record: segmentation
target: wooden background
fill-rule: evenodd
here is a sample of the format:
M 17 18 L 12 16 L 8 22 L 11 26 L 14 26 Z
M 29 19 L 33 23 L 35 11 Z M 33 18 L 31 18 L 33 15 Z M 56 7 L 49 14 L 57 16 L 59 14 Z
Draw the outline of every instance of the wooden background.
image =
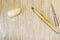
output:
M 38 7 L 40 9 L 44 12 L 43 14 L 51 21 L 53 22 L 51 14 L 52 14 L 51 7 L 50 8 L 50 3 L 54 3 L 53 4 L 55 7 L 55 11 L 56 9 L 57 17 L 60 24 L 60 15 L 59 17 L 60 13 L 60 0 L 0 0 L 0 40 L 60 40 L 60 34 L 57 34 L 46 25 L 37 15 L 33 12 L 31 8 L 33 7 L 31 6 L 36 7 Z M 12 8 L 17 8 L 18 7 L 23 8 L 22 13 L 20 15 L 13 18 L 8 17 L 8 12 L 7 14 L 8 10 L 14 9 Z

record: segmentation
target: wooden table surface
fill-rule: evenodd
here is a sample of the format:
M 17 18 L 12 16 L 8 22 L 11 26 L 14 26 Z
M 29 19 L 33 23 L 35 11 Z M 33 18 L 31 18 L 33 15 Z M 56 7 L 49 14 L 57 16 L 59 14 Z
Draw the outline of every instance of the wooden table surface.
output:
M 50 8 L 50 3 L 54 3 L 53 4 L 55 8 L 56 14 L 59 22 L 60 24 L 60 15 L 59 17 L 60 13 L 60 0 L 0 0 L 0 40 L 60 40 L 60 34 L 56 34 L 53 30 L 50 29 L 52 28 L 48 28 L 50 27 L 46 25 L 37 15 L 33 12 L 31 8 L 33 7 L 31 6 L 36 7 L 37 7 L 45 13 L 43 13 L 44 15 L 45 16 L 52 22 L 53 22 L 53 19 L 51 15 L 52 15 L 51 6 Z M 7 13 L 8 15 L 8 10 L 10 10 L 14 8 L 18 8 L 17 7 L 23 8 L 23 10 L 21 14 L 13 18 L 8 17 L 8 16 Z M 60 29 L 60 26 L 59 27 Z

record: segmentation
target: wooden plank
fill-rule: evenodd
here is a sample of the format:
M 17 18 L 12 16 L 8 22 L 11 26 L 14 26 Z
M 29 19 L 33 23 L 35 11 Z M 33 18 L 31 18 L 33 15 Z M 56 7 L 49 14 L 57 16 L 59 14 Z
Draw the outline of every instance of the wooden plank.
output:
M 34 1 L 30 0 L 0 0 L 0 23 L 2 26 L 1 25 L 0 28 L 2 27 L 2 29 L 0 29 L 2 31 L 1 33 L 0 31 L 0 36 L 1 34 L 0 39 L 1 40 L 60 40 L 60 35 L 57 34 L 46 25 L 36 14 L 32 11 L 31 7 L 34 6 L 32 7 L 37 7 L 43 11 L 45 13 L 43 13 L 49 20 L 53 22 L 51 16 L 52 15 L 47 13 L 52 13 L 50 6 L 50 2 L 54 3 L 54 4 L 56 8 L 57 18 L 60 20 L 60 18 L 59 13 L 60 15 L 59 9 L 60 11 L 59 6 L 60 8 L 59 2 L 60 4 L 59 0 L 55 1 L 57 0 L 50 0 L 52 1 L 46 0 L 32 0 Z M 22 15 L 17 16 L 13 18 L 9 18 L 7 14 L 8 12 L 8 10 L 10 10 L 14 8 L 18 8 L 16 7 L 24 8 L 21 14 Z M 60 22 L 59 20 L 59 24 Z M 59 27 L 60 27 L 60 26 L 59 25 Z

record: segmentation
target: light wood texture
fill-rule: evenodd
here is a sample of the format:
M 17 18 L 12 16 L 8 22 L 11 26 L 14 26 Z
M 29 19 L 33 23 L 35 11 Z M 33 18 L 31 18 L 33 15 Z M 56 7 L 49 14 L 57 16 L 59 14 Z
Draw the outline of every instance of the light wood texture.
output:
M 51 8 L 50 9 L 50 4 L 51 2 L 55 4 L 54 5 L 56 8 L 57 17 L 59 20 L 59 24 L 60 22 L 60 15 L 59 17 L 60 13 L 60 8 L 59 10 L 60 6 L 60 1 L 58 0 L 50 0 L 52 1 L 46 0 L 0 0 L 0 24 L 1 24 L 0 28 L 3 28 L 1 29 L 0 30 L 0 40 L 60 40 L 60 34 L 57 34 L 46 25 L 36 14 L 32 11 L 31 7 L 34 6 L 32 7 L 37 7 L 43 11 L 45 13 L 43 13 L 49 20 L 53 22 L 52 17 L 51 19 L 52 15 L 51 17 L 52 13 Z M 14 8 L 18 8 L 17 7 L 23 8 L 23 10 L 21 14 L 22 15 L 17 16 L 13 18 L 9 18 L 7 14 L 8 10 L 10 10 Z M 48 15 L 48 13 L 49 13 L 49 14 Z M 50 15 L 50 13 L 51 13 L 51 14 Z

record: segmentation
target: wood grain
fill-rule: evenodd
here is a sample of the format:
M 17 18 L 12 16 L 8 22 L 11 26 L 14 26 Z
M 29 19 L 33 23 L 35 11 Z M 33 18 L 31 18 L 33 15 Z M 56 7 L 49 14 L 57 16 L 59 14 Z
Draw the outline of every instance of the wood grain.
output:
M 57 34 L 46 25 L 36 14 L 32 11 L 31 7 L 34 6 L 32 7 L 37 7 L 43 11 L 45 13 L 43 13 L 49 20 L 53 22 L 52 17 L 51 19 L 51 14 L 47 14 L 50 13 L 52 13 L 50 6 L 51 1 L 53 4 L 54 2 L 54 4 L 56 8 L 57 17 L 59 20 L 59 24 L 60 22 L 60 15 L 59 17 L 60 11 L 59 12 L 60 8 L 59 10 L 60 6 L 59 4 L 60 2 L 59 0 L 50 0 L 52 1 L 46 0 L 0 0 L 0 24 L 1 24 L 0 28 L 3 28 L 1 29 L 0 29 L 1 33 L 0 31 L 0 40 L 60 40 L 60 34 Z M 7 14 L 8 10 L 10 10 L 14 8 L 18 8 L 17 7 L 23 8 L 23 10 L 21 14 L 22 15 L 17 16 L 13 18 L 9 18 Z M 59 25 L 59 27 L 60 27 L 60 26 Z

